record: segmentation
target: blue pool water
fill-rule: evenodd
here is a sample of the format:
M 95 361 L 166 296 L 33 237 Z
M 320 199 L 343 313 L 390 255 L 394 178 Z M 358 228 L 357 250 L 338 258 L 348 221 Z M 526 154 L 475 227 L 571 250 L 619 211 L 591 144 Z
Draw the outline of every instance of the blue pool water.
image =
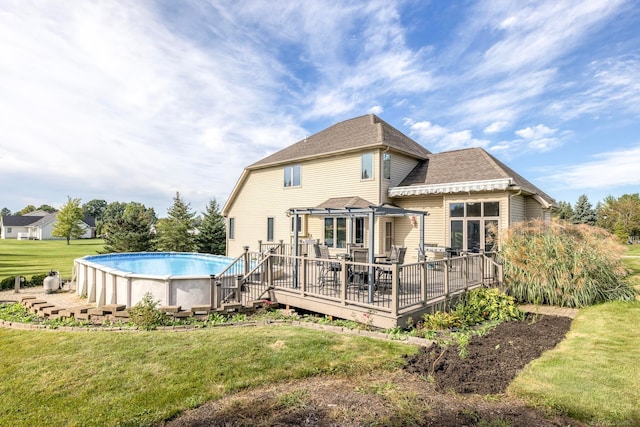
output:
M 174 276 L 207 276 L 221 272 L 235 259 L 223 256 L 203 254 L 170 252 L 121 253 L 82 257 L 85 260 L 124 272 L 146 275 L 163 276 L 169 275 Z

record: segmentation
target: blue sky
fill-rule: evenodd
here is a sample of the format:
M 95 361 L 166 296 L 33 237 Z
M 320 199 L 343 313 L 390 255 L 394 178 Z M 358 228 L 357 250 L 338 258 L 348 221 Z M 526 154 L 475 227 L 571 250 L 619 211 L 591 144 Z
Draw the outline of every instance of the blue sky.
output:
M 277 1 L 93 1 L 0 0 L 0 206 L 16 212 L 28 204 L 61 206 L 69 197 L 143 203 L 164 217 L 177 190 L 194 211 L 202 212 L 213 197 L 223 205 L 245 166 L 337 122 L 372 112 L 434 152 L 480 145 L 556 199 L 573 203 L 584 193 L 594 205 L 608 196 L 640 192 L 640 4 L 634 0 L 496 1 Z

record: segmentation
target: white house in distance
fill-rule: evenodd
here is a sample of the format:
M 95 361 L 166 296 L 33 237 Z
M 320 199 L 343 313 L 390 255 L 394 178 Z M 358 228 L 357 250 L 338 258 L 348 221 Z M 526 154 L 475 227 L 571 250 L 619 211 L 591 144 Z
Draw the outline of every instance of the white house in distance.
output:
M 494 244 L 493 233 L 520 221 L 538 218 L 549 220 L 553 199 L 527 180 L 481 148 L 473 148 L 433 153 L 376 116 L 370 114 L 341 122 L 285 148 L 245 168 L 223 209 L 227 222 L 227 252 L 229 256 L 239 256 L 245 246 L 257 251 L 260 242 L 294 244 L 294 218 L 298 218 L 298 241 L 313 239 L 328 246 L 334 253 L 344 251 L 348 244 L 373 245 L 376 253 L 388 252 L 392 245 L 407 247 L 406 260 L 411 262 L 419 259 L 421 243 L 471 252 L 492 250 Z M 349 215 L 352 210 L 373 208 L 382 215 L 374 217 Z
M 54 228 L 57 215 L 57 212 L 49 213 L 45 211 L 38 210 L 22 215 L 10 215 L 2 216 L 0 220 L 0 238 L 5 239 L 45 240 L 60 239 L 51 235 Z M 80 224 L 84 230 L 84 234 L 79 238 L 90 238 L 95 237 L 95 221 L 92 217 L 85 216 Z

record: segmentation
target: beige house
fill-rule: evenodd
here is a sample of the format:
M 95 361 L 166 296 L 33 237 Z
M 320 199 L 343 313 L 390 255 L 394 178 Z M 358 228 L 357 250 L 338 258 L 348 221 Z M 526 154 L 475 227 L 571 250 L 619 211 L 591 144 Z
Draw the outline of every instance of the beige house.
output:
M 406 262 L 418 261 L 425 245 L 465 252 L 490 251 L 494 246 L 493 234 L 519 221 L 536 218 L 549 219 L 553 199 L 514 171 L 481 148 L 464 149 L 434 154 L 375 115 L 366 115 L 338 123 L 279 151 L 245 168 L 223 209 L 227 222 L 227 252 L 229 256 L 239 255 L 247 245 L 254 252 L 262 244 L 280 243 L 291 245 L 297 236 L 298 241 L 315 240 L 328 246 L 334 253 L 344 252 L 349 244 L 373 245 L 374 253 L 387 253 L 392 245 L 407 247 Z M 372 208 L 379 209 L 380 216 L 350 215 L 352 211 Z

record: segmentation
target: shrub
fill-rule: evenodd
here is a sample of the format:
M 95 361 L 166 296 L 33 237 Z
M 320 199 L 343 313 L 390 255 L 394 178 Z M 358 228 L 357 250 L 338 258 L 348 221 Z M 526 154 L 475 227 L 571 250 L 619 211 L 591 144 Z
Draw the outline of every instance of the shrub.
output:
M 147 291 L 142 300 L 138 302 L 135 306 L 129 309 L 129 319 L 137 327 L 147 330 L 151 330 L 155 329 L 159 326 L 162 326 L 168 324 L 169 319 L 167 315 L 156 308 L 160 301 L 154 301 L 151 293 Z
M 14 289 L 15 287 L 15 276 L 11 276 L 4 279 L 0 282 L 0 290 L 5 290 Z M 25 278 L 21 276 L 22 280 L 21 287 L 24 287 L 26 283 L 27 283 Z
M 487 321 L 496 320 L 500 321 L 519 320 L 524 319 L 524 313 L 519 310 L 513 297 L 508 295 L 496 288 L 480 288 L 469 291 L 465 294 L 456 308 L 455 312 L 464 325 L 471 326 Z
M 634 300 L 636 293 L 627 280 L 628 273 L 620 258 L 625 249 L 612 234 L 601 228 L 587 225 L 574 225 L 559 221 L 552 221 L 550 225 L 539 221 L 515 224 L 501 239 L 500 256 L 504 264 L 504 278 L 508 293 L 519 302 L 537 304 L 544 304 L 569 307 L 581 307 L 612 300 Z
M 28 286 L 33 287 L 39 286 L 43 286 L 44 279 L 48 276 L 48 273 L 42 273 L 44 274 L 39 274 L 33 275 L 28 283 Z

